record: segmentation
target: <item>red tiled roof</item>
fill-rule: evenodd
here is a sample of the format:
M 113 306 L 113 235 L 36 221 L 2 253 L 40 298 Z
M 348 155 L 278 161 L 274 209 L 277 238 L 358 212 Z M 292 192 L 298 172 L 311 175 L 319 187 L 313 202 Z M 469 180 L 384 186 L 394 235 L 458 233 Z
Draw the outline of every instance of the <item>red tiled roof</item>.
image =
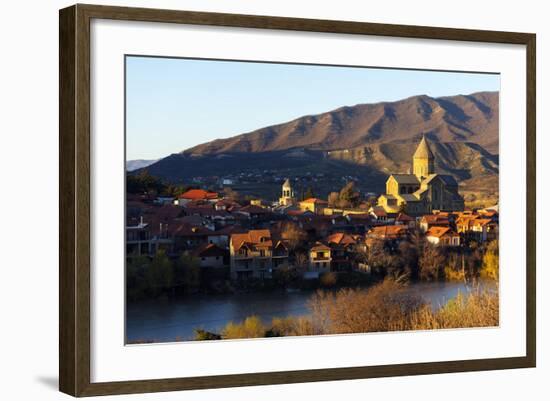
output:
M 195 255 L 199 257 L 204 257 L 225 256 L 226 251 L 215 244 L 205 244 L 199 248 L 195 251 Z
M 482 226 L 486 225 L 493 222 L 492 221 L 491 219 L 484 219 L 480 218 L 475 220 L 474 220 L 473 224 Z
M 330 250 L 330 247 L 325 244 L 321 242 L 316 242 L 310 249 L 310 251 L 325 251 Z
M 430 215 L 424 215 L 421 220 L 421 221 L 431 225 L 432 224 L 436 224 L 445 225 L 449 224 L 449 220 L 448 217 L 439 215 L 437 214 L 432 214 Z
M 245 233 L 239 234 L 235 234 L 231 235 L 231 242 L 234 248 L 237 249 L 246 244 L 249 244 L 253 246 L 257 246 L 261 244 L 272 246 L 271 235 L 270 230 L 266 229 L 260 230 L 251 230 Z M 264 239 L 264 241 L 260 240 Z
M 396 221 L 408 222 L 413 221 L 414 221 L 414 218 L 404 213 L 399 213 L 399 214 L 396 219 Z
M 184 199 L 197 200 L 212 199 L 216 199 L 218 198 L 218 194 L 213 192 L 209 192 L 201 189 L 192 189 L 180 195 L 179 198 Z
M 377 226 L 372 228 L 369 232 L 371 235 L 383 238 L 397 238 L 403 236 L 407 233 L 407 228 L 402 225 L 384 225 L 382 226 Z
M 331 243 L 333 243 L 339 245 L 346 245 L 355 244 L 357 243 L 356 239 L 352 236 L 348 234 L 340 232 L 339 233 L 335 233 L 326 238 L 326 242 Z
M 449 227 L 441 227 L 433 226 L 435 227 L 431 227 L 426 233 L 426 236 L 440 238 L 444 236 L 457 236 L 459 235 L 455 232 Z

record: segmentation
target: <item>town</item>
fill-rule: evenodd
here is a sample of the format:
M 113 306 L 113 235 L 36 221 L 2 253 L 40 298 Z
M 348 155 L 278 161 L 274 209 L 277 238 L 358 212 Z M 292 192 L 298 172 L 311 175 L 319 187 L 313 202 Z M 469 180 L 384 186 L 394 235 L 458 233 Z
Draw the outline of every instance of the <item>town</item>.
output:
M 130 178 L 140 185 L 128 185 L 126 239 L 128 294 L 137 298 L 179 288 L 185 293 L 200 291 L 229 291 L 254 284 L 258 288 L 281 285 L 287 287 L 308 282 L 327 287 L 345 283 L 358 284 L 387 276 L 419 280 L 470 280 L 484 274 L 492 279 L 498 276 L 498 205 L 468 210 L 458 191 L 458 184 L 452 176 L 435 173 L 435 161 L 426 138 L 422 138 L 413 156 L 412 173 L 390 175 L 386 183 L 386 192 L 374 197 L 372 193 L 361 193 L 351 180 L 324 199 L 318 198 L 310 189 L 298 197 L 293 176 L 282 180 L 279 200 L 273 200 L 245 197 L 230 189 L 220 192 L 205 187 L 187 189 L 180 193 L 160 187 L 159 181 L 145 172 Z M 496 266 L 487 261 L 496 254 Z

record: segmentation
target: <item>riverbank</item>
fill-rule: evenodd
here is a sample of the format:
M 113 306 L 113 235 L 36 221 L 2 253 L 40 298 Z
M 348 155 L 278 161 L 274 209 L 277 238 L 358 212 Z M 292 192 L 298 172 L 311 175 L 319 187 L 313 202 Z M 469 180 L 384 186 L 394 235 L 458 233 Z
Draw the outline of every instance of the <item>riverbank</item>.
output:
M 274 318 L 299 317 L 309 316 L 308 302 L 316 290 L 305 290 L 295 291 L 275 290 L 273 291 L 251 292 L 232 294 L 204 295 L 200 294 L 179 299 L 171 299 L 163 298 L 129 303 L 127 310 L 127 318 L 126 335 L 128 343 L 151 342 L 167 342 L 191 340 L 195 338 L 195 328 L 219 334 L 229 322 L 242 323 L 247 317 L 257 316 L 264 325 L 269 325 Z M 435 282 L 420 282 L 411 284 L 404 289 L 409 295 L 422 298 L 425 303 L 429 303 L 435 309 L 439 309 L 459 293 L 468 294 L 474 288 L 463 283 Z M 482 289 L 495 290 L 496 283 L 491 281 L 482 281 L 480 285 Z

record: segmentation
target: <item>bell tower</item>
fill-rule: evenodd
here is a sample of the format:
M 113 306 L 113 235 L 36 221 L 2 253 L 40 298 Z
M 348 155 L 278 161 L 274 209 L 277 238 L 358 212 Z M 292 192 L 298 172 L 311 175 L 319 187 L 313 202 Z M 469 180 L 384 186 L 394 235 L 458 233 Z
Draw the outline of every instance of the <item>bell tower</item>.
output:
M 425 178 L 429 175 L 435 173 L 434 162 L 434 156 L 429 146 L 425 136 L 423 135 L 422 139 L 417 148 L 413 156 L 413 172 L 420 181 Z
M 279 204 L 282 205 L 286 206 L 294 204 L 296 200 L 295 197 L 294 191 L 291 184 L 289 179 L 286 179 L 282 187 L 282 195 L 280 199 L 279 200 Z

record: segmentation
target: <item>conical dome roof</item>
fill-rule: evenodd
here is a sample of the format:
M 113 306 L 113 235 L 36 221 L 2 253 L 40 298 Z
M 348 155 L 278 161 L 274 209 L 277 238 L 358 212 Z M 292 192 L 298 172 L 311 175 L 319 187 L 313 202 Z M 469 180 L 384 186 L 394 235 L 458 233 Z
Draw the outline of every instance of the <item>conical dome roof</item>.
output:
M 434 156 L 429 146 L 425 136 L 423 135 L 422 139 L 415 152 L 413 157 L 416 158 L 428 159 L 432 159 L 435 157 Z
M 290 180 L 287 178 L 283 184 L 283 187 L 288 188 L 292 187 L 291 186 Z

